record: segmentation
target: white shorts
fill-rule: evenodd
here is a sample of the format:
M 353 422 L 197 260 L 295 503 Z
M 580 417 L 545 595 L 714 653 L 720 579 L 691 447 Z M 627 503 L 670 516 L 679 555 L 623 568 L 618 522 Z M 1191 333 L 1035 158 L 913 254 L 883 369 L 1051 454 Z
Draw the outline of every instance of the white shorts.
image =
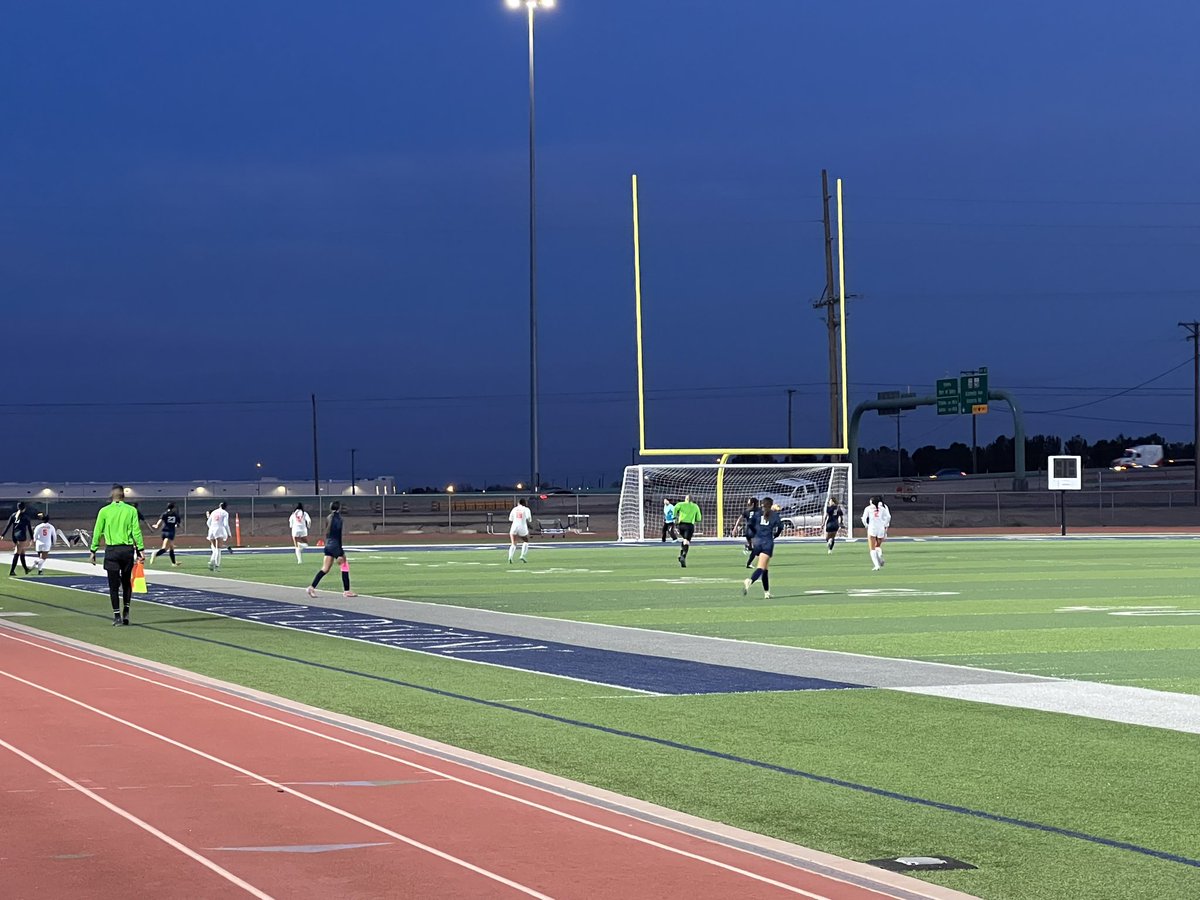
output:
M 230 535 L 227 529 L 210 529 L 208 533 L 208 541 L 219 540 L 228 540 Z
M 306 538 L 308 534 L 307 530 L 301 530 L 293 529 L 292 534 L 293 538 Z
M 869 537 L 876 538 L 881 540 L 886 539 L 887 536 L 886 531 L 875 529 L 867 529 L 867 536 Z
M 510 536 L 526 538 L 529 536 L 528 528 L 512 528 L 510 531 Z
M 49 552 L 52 548 L 53 542 L 48 540 L 44 541 L 39 540 L 35 542 L 35 551 L 40 552 Z

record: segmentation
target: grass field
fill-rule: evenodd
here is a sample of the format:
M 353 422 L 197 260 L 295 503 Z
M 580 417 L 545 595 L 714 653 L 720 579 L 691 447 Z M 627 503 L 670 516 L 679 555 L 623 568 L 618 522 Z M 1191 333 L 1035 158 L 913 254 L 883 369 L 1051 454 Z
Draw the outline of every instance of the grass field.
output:
M 977 871 L 941 873 L 934 880 L 986 898 L 1200 898 L 1200 835 L 1200 736 L 1083 718 L 877 690 L 657 697 L 151 606 L 137 609 L 138 629 L 111 629 L 103 600 L 14 578 L 0 596 L 2 609 L 37 613 L 25 623 L 223 678 L 856 859 L 919 853 L 947 854 L 974 863 Z M 1063 542 L 893 542 L 884 572 L 871 573 L 862 544 L 842 546 L 830 557 L 821 545 L 785 546 L 773 566 L 772 601 L 741 597 L 742 554 L 730 545 L 697 545 L 683 571 L 670 548 L 533 548 L 528 566 L 506 565 L 502 550 L 359 552 L 351 556 L 356 590 L 376 595 L 887 656 L 933 660 L 1200 694 L 1200 614 L 1200 597 L 1200 549 L 1194 541 L 1096 540 Z M 234 554 L 219 573 L 227 578 L 304 586 L 317 563 L 314 553 L 299 567 L 291 555 Z M 203 572 L 203 557 L 185 557 L 185 571 Z M 1137 846 L 1130 849 L 1086 840 L 1082 835 Z

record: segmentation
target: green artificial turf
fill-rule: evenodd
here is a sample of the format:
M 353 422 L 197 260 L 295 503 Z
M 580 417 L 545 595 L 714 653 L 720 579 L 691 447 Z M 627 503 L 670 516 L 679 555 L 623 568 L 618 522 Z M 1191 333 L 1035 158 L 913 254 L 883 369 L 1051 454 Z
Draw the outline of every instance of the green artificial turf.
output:
M 854 859 L 940 852 L 981 867 L 930 878 L 984 898 L 1181 898 L 1200 896 L 1200 868 L 897 799 L 624 735 L 529 715 L 531 711 L 906 795 L 1126 842 L 1194 859 L 1200 857 L 1200 736 L 1074 717 L 877 690 L 657 697 L 149 605 L 136 607 L 137 629 L 111 629 L 103 599 L 46 585 L 14 578 L 0 597 L 3 610 L 35 612 L 28 624 L 367 719 Z M 1198 617 L 1152 618 L 1054 612 L 1063 606 L 1169 605 L 1200 608 L 1183 596 L 1185 582 L 1198 574 L 1188 560 L 1191 543 L 1145 542 L 1048 545 L 997 542 L 965 545 L 892 544 L 884 573 L 870 573 L 860 547 L 844 546 L 832 558 L 810 546 L 785 548 L 778 556 L 773 601 L 740 597 L 740 553 L 733 547 L 699 545 L 683 572 L 668 548 L 533 550 L 527 567 L 508 567 L 500 550 L 352 555 L 356 590 L 369 593 L 674 630 L 1041 671 L 1071 665 L 1099 680 L 1197 691 Z M 222 576 L 303 585 L 311 576 L 315 554 L 299 567 L 291 556 L 236 555 L 223 564 Z M 933 596 L 849 595 L 853 590 L 901 587 L 948 592 Z M 346 674 L 248 651 L 275 653 L 363 674 Z M 677 584 L 679 576 L 727 581 Z M 189 557 L 187 569 L 201 570 L 202 559 Z M 499 709 L 466 698 L 504 702 Z
M 830 556 L 821 543 L 781 546 L 771 566 L 772 600 L 764 601 L 757 585 L 742 599 L 743 553 L 734 545 L 696 544 L 684 570 L 676 562 L 677 545 L 621 548 L 532 548 L 528 565 L 507 565 L 504 544 L 493 550 L 352 552 L 354 586 L 360 593 L 579 620 L 903 658 L 928 660 L 1200 694 L 1200 545 L 1190 540 L 1009 541 L 889 543 L 885 570 L 872 572 L 863 542 L 842 545 Z M 320 559 L 314 552 L 298 567 L 293 555 L 234 555 L 223 562 L 222 577 L 306 586 Z M 191 556 L 186 563 L 195 570 L 203 561 Z M 1113 608 L 1070 612 L 1069 607 Z M 1160 610 L 1116 607 L 1171 607 Z

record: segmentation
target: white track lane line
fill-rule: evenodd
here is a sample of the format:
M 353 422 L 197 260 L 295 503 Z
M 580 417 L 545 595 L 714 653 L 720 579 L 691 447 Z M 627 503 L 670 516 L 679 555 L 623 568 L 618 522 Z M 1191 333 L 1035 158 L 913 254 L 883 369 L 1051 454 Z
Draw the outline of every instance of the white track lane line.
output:
M 802 889 L 738 867 L 612 827 L 433 768 L 331 735 L 323 733 L 218 699 L 113 666 L 95 659 L 90 659 L 17 637 L 0 629 L 0 636 L 42 650 L 189 696 L 303 733 L 413 768 L 480 791 L 630 840 L 725 870 L 815 900 L 829 900 L 825 895 L 815 894 Z M 845 881 L 823 873 L 808 873 L 884 897 L 888 894 Z
M 291 787 L 193 747 L 165 736 L 54 690 L 0 669 L 0 675 L 70 703 L 139 732 L 270 786 L 392 838 L 539 900 L 554 900 L 547 895 L 402 834 L 308 795 Z
M 271 896 L 256 888 L 206 857 L 188 847 L 141 819 L 97 794 L 46 764 L 0 738 L 0 746 L 6 749 L 61 782 L 135 825 L 179 852 L 189 857 L 246 892 L 260 900 L 274 900 Z

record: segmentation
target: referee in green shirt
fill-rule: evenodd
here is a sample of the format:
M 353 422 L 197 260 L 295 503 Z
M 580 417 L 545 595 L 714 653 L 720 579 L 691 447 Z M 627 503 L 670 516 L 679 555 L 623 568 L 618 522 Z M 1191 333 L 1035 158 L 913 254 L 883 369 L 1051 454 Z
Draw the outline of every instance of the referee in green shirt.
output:
M 97 518 L 90 547 L 92 565 L 96 563 L 96 556 L 101 539 L 105 541 L 104 568 L 107 574 L 114 626 L 129 626 L 129 610 L 132 592 L 132 573 L 135 560 L 143 557 L 144 546 L 137 508 L 124 503 L 125 493 L 123 485 L 112 485 L 111 503 L 101 508 Z M 118 603 L 123 594 L 123 611 Z
M 686 560 L 690 547 L 690 542 L 694 535 L 696 524 L 701 521 L 701 511 L 699 506 L 691 500 L 691 495 L 687 495 L 683 502 L 675 505 L 675 515 L 682 546 L 678 559 L 681 566 L 686 568 Z

